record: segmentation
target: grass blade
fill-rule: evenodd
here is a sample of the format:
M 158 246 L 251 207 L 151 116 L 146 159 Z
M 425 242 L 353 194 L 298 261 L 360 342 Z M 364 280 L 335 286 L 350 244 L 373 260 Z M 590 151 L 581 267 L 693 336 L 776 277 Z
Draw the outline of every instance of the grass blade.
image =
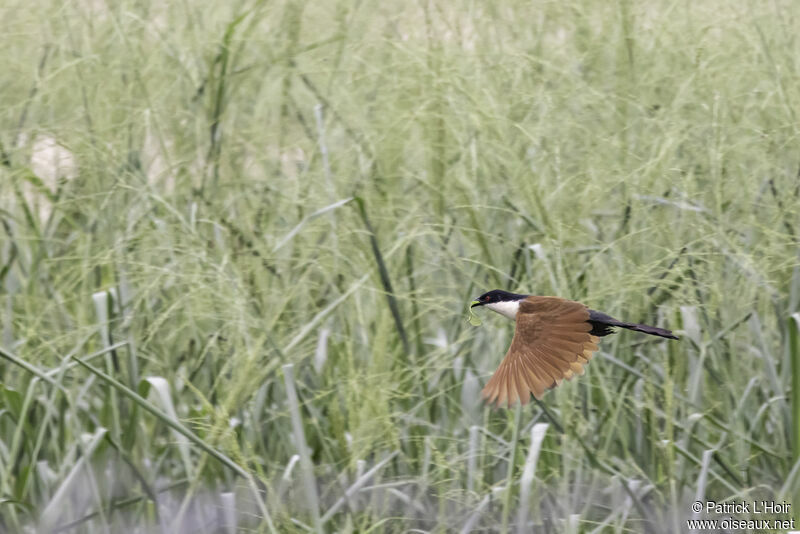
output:
M 385 292 L 388 304 L 403 346 L 403 351 L 406 358 L 410 358 L 410 347 L 407 336 L 400 313 L 399 307 L 387 268 L 377 240 L 377 236 L 371 224 L 367 214 L 364 200 L 359 197 L 355 198 L 362 221 L 368 232 L 371 247 L 379 272 L 379 276 Z
M 792 413 L 792 443 L 793 463 L 797 464 L 800 457 L 800 313 L 794 313 L 790 318 L 787 326 L 789 338 L 789 347 L 791 363 L 792 383 L 791 391 Z M 800 494 L 795 494 L 793 502 L 800 503 Z
M 537 423 L 531 429 L 531 441 L 530 446 L 520 481 L 520 504 L 517 517 L 517 531 L 522 534 L 526 532 L 526 524 L 528 520 L 528 508 L 530 500 L 530 493 L 542 444 L 549 426 L 547 423 Z
M 517 403 L 515 410 L 512 434 L 511 447 L 508 460 L 506 480 L 506 488 L 504 493 L 501 523 L 501 533 L 506 534 L 508 531 L 508 526 L 511 504 L 511 499 L 513 488 L 513 479 L 516 455 L 518 444 L 519 429 L 521 421 L 522 405 Z
M 162 409 L 168 417 L 175 421 L 179 420 L 178 419 L 170 391 L 170 387 L 168 381 L 162 377 L 153 376 L 144 379 L 156 393 L 156 397 Z M 192 478 L 194 473 L 189 446 L 189 442 L 183 434 L 173 429 L 178 448 L 187 474 L 187 478 Z
M 295 387 L 293 368 L 294 364 L 287 364 L 282 367 L 284 375 L 284 379 L 295 442 L 300 458 L 300 463 L 303 473 L 303 479 L 308 508 L 312 516 L 315 531 L 319 534 L 323 533 L 319 512 L 319 499 L 317 494 L 316 483 L 314 478 L 313 467 L 305 437 L 298 399 Z
M 237 530 L 236 499 L 233 492 L 224 492 L 220 494 L 220 503 L 222 515 L 222 530 L 228 534 L 236 534 Z
M 467 483 L 466 488 L 469 493 L 474 491 L 477 467 L 479 439 L 479 427 L 476 425 L 472 425 L 469 430 L 469 440 L 467 462 Z
M 715 451 L 712 449 L 708 449 L 703 453 L 701 466 L 697 481 L 697 487 L 694 500 L 696 501 L 705 502 L 706 489 L 709 467 Z M 698 518 L 700 514 L 698 513 L 693 513 L 693 518 Z

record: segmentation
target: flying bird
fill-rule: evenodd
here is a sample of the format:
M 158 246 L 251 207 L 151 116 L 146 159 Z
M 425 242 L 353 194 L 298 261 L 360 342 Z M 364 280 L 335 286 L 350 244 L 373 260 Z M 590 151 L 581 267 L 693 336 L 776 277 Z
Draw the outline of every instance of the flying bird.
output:
M 482 295 L 472 302 L 470 307 L 483 306 L 508 318 L 516 321 L 515 333 L 510 346 L 500 365 L 482 391 L 482 395 L 490 403 L 511 405 L 519 399 L 523 405 L 528 403 L 531 392 L 537 399 L 541 399 L 546 390 L 556 387 L 564 380 L 584 373 L 584 367 L 598 348 L 599 338 L 614 333 L 614 327 L 622 328 L 670 339 L 678 339 L 671 331 L 657 327 L 620 321 L 603 313 L 593 310 L 578 302 L 552 296 L 540 296 L 510 293 L 502 290 L 492 290 Z

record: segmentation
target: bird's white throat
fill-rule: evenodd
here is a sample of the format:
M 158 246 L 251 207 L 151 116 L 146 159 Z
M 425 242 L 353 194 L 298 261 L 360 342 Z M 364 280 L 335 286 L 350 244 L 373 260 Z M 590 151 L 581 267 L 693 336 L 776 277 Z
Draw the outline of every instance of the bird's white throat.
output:
M 513 301 L 502 301 L 494 303 L 489 303 L 485 305 L 489 309 L 506 317 L 515 321 L 516 315 L 520 305 L 518 300 Z

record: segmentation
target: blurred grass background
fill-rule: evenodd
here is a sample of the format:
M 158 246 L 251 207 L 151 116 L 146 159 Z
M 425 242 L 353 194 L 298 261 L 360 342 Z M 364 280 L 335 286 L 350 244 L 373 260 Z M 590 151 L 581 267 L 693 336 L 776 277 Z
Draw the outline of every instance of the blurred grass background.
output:
M 791 499 L 799 487 L 792 438 L 800 428 L 792 403 L 791 337 L 800 311 L 798 90 L 800 15 L 794 2 L 540 1 L 481 2 L 241 1 L 226 3 L 81 0 L 25 3 L 13 0 L 0 7 L 4 68 L 0 70 L 0 326 L 0 531 L 125 532 L 684 532 L 692 500 Z M 520 411 L 490 410 L 479 401 L 480 389 L 505 353 L 514 325 L 494 315 L 476 329 L 465 321 L 468 300 L 491 288 L 570 297 L 623 319 L 673 328 L 682 340 L 669 343 L 624 332 L 606 339 L 586 374 Z

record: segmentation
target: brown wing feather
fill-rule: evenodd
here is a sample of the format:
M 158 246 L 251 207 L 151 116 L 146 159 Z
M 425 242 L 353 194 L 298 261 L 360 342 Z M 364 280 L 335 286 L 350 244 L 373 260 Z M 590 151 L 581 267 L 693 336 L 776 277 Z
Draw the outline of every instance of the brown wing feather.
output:
M 583 369 L 597 349 L 598 338 L 590 334 L 589 313 L 588 308 L 580 303 L 556 297 L 542 297 L 530 296 L 522 301 L 516 317 L 516 330 L 509 349 L 500 365 L 482 391 L 482 395 L 488 402 L 500 405 L 505 403 L 509 406 L 518 400 L 523 404 L 527 404 L 531 393 L 540 400 L 545 391 L 559 385 L 563 379 L 570 379 L 575 375 L 583 375 Z

